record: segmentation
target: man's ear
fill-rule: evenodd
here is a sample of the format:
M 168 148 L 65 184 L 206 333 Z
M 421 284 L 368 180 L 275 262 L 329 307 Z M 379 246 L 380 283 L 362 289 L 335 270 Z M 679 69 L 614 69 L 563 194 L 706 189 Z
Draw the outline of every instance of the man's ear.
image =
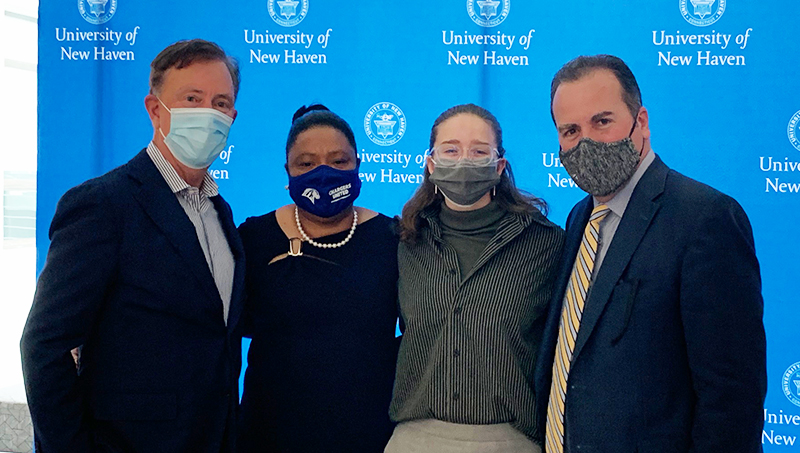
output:
M 643 138 L 649 140 L 650 136 L 649 125 L 649 119 L 647 110 L 643 105 L 639 110 L 636 120 L 640 128 Z
M 152 94 L 148 94 L 144 99 L 145 107 L 148 114 L 151 120 L 151 124 L 153 125 L 154 129 L 158 129 L 159 125 L 159 121 L 162 107 L 160 102 L 156 96 Z

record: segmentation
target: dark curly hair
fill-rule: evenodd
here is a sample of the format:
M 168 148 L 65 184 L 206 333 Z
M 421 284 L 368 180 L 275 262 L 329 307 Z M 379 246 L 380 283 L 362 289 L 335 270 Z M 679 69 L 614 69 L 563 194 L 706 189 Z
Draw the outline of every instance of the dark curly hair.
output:
M 322 104 L 314 104 L 307 107 L 305 106 L 300 107 L 294 114 L 292 118 L 292 124 L 286 142 L 286 153 L 288 158 L 289 151 L 301 133 L 315 127 L 331 127 L 339 131 L 345 136 L 355 152 L 357 153 L 355 138 L 352 130 L 347 122 Z

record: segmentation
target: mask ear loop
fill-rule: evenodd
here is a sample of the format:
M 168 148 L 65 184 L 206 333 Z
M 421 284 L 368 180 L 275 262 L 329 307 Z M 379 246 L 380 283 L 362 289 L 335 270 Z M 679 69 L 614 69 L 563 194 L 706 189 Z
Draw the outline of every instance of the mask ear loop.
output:
M 628 138 L 630 138 L 631 137 L 633 132 L 635 129 L 637 123 L 637 119 L 635 118 L 634 117 L 634 121 L 632 126 L 629 132 Z
M 630 130 L 628 138 L 631 138 L 633 131 L 634 131 L 637 124 L 637 118 L 634 118 L 634 121 L 631 130 Z M 644 150 L 644 146 L 645 138 L 643 137 L 642 145 L 641 148 L 638 153 L 641 160 L 641 158 Z
M 502 155 L 499 149 L 496 151 L 497 155 L 497 165 L 499 165 L 499 161 L 504 158 L 504 153 L 505 155 L 504 149 Z M 496 189 L 496 185 L 492 187 L 492 198 L 496 198 Z M 501 176 L 502 178 L 502 173 Z
M 501 149 L 496 149 L 497 159 L 497 165 L 499 165 L 500 158 L 501 159 L 503 159 L 505 154 L 505 150 L 501 147 Z M 492 198 L 496 198 L 496 189 L 496 185 L 492 187 Z M 502 171 L 505 172 L 505 169 Z M 502 174 L 501 172 L 501 176 L 502 178 Z M 501 152 L 502 149 L 502 154 Z
M 171 109 L 168 108 L 163 102 L 160 98 L 159 96 L 156 96 L 159 102 L 166 110 L 171 116 Z M 162 139 L 166 140 L 166 137 L 163 132 L 160 126 L 158 128 L 159 132 L 162 137 Z
M 435 165 L 436 161 L 433 158 L 434 149 L 432 148 L 431 148 L 428 153 L 428 157 L 434 162 Z M 434 194 L 438 194 L 438 187 L 435 183 L 434 186 Z

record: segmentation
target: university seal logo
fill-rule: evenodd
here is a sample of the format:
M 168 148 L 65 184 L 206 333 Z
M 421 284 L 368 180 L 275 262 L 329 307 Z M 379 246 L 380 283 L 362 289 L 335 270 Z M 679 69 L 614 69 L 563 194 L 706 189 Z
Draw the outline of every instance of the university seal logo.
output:
M 482 27 L 493 27 L 498 25 L 506 19 L 509 13 L 511 0 L 467 0 L 467 12 L 471 19 L 477 24 Z
M 788 398 L 790 402 L 800 407 L 800 362 L 797 362 L 787 368 L 782 379 L 782 388 L 784 395 Z
M 309 4 L 309 0 L 267 0 L 268 11 L 271 18 L 278 24 L 284 27 L 292 27 L 302 22 L 308 12 Z
M 302 196 L 308 199 L 313 204 L 315 204 L 315 200 L 320 199 L 320 195 L 318 191 L 316 189 L 312 188 L 306 188 L 303 193 Z
M 404 114 L 401 109 L 392 103 L 386 102 L 381 102 L 372 106 L 368 111 L 364 119 L 364 127 L 366 135 L 372 142 L 381 146 L 391 146 L 398 142 L 402 137 L 406 130 L 406 119 Z
M 78 9 L 82 17 L 88 22 L 92 24 L 102 24 L 107 22 L 112 18 L 116 11 L 117 7 L 117 0 L 78 0 Z
M 790 143 L 800 152 L 800 111 L 797 111 L 791 118 L 788 124 L 787 133 Z
M 716 22 L 723 14 L 725 10 L 727 0 L 679 0 L 679 6 L 681 14 L 686 21 L 693 25 L 702 27 L 710 25 Z

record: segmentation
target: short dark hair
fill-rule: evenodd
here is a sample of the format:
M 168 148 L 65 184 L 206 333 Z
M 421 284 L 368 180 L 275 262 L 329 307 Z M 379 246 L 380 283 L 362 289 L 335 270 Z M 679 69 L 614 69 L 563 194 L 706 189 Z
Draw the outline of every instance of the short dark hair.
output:
M 151 63 L 150 82 L 150 94 L 158 94 L 164 82 L 164 73 L 171 68 L 181 69 L 187 67 L 196 62 L 219 61 L 225 63 L 232 80 L 235 99 L 238 95 L 240 80 L 240 73 L 237 61 L 226 53 L 220 46 L 212 42 L 200 39 L 178 41 L 160 52 Z
M 622 59 L 613 55 L 601 54 L 592 56 L 580 56 L 570 61 L 560 68 L 553 78 L 551 85 L 551 117 L 555 123 L 552 106 L 555 93 L 562 82 L 574 82 L 599 69 L 604 69 L 612 72 L 622 87 L 622 97 L 632 116 L 636 118 L 642 105 L 641 93 L 637 82 L 632 72 Z
M 300 107 L 293 115 L 291 128 L 290 128 L 286 143 L 286 154 L 288 159 L 289 150 L 294 144 L 301 133 L 315 127 L 330 127 L 339 131 L 345 136 L 352 147 L 356 155 L 358 155 L 354 134 L 351 128 L 347 122 L 322 104 L 314 104 L 307 107 L 305 106 Z

